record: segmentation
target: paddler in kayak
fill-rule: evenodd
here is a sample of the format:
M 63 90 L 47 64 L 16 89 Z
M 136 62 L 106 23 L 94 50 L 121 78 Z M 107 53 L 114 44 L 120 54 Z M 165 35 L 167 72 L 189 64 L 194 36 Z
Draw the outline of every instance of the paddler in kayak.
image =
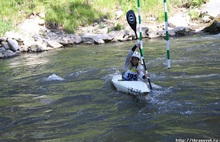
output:
M 124 68 L 122 74 L 122 80 L 127 81 L 137 81 L 139 79 L 144 80 L 142 79 L 146 79 L 146 75 L 144 73 L 144 68 L 139 62 L 140 58 L 141 58 L 139 53 L 136 51 L 135 51 L 137 47 L 140 47 L 140 44 L 139 39 L 136 44 L 130 49 L 128 53 L 125 61 Z

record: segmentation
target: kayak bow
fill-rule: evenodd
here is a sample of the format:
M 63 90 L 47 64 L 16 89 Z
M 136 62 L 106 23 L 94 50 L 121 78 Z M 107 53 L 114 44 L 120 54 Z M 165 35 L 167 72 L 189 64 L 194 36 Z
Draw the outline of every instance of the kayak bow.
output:
M 117 90 L 118 91 L 123 92 L 129 94 L 136 95 L 134 96 L 143 95 L 147 95 L 150 91 L 150 90 L 145 82 L 141 81 L 122 81 L 122 75 L 115 75 L 114 77 L 113 75 L 112 82 L 113 84 Z

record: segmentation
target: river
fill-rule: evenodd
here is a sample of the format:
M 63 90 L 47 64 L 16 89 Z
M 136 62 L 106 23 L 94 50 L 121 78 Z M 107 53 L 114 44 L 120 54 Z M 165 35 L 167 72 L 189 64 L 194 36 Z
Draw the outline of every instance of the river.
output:
M 203 139 L 211 139 L 220 140 L 220 35 L 197 35 L 188 37 L 174 38 L 170 38 L 171 65 L 171 69 L 167 69 L 165 40 L 158 39 L 144 40 L 144 54 L 146 65 L 149 71 L 153 89 L 146 97 L 136 98 L 130 95 L 118 92 L 111 83 L 111 78 L 122 70 L 123 62 L 128 51 L 136 41 L 105 44 L 101 45 L 85 46 L 81 45 L 37 54 L 33 53 L 23 54 L 15 58 L 0 60 L 0 141 L 21 142 L 39 141 L 46 142 L 59 142 L 63 141 L 78 142 L 152 142 L 158 141 L 167 142 L 190 139 L 194 140 Z

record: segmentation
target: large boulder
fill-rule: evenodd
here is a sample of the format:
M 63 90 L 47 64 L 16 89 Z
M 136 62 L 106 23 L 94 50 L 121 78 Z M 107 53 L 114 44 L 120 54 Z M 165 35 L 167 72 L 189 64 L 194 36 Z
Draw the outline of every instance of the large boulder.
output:
M 220 33 L 220 13 L 214 20 L 214 22 L 210 25 L 208 27 L 204 28 L 204 32 L 207 32 L 211 34 L 216 34 Z
M 176 14 L 168 20 L 170 26 L 174 28 L 177 27 L 188 27 L 189 26 L 190 16 L 187 14 L 182 15 L 184 14 L 177 14 L 179 13 Z
M 15 51 L 20 51 L 20 46 L 19 46 L 17 41 L 9 38 L 10 39 L 7 39 L 8 44 L 10 47 L 12 51 L 17 52 Z

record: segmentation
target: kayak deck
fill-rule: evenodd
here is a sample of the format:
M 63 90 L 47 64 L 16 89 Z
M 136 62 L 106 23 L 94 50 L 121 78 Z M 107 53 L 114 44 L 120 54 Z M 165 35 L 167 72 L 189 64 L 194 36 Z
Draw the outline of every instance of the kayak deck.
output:
M 122 75 L 115 75 L 114 77 L 113 75 L 112 82 L 113 84 L 117 90 L 118 91 L 123 92 L 134 95 L 145 95 L 149 93 L 150 91 L 150 90 L 145 82 L 141 81 L 122 81 Z

